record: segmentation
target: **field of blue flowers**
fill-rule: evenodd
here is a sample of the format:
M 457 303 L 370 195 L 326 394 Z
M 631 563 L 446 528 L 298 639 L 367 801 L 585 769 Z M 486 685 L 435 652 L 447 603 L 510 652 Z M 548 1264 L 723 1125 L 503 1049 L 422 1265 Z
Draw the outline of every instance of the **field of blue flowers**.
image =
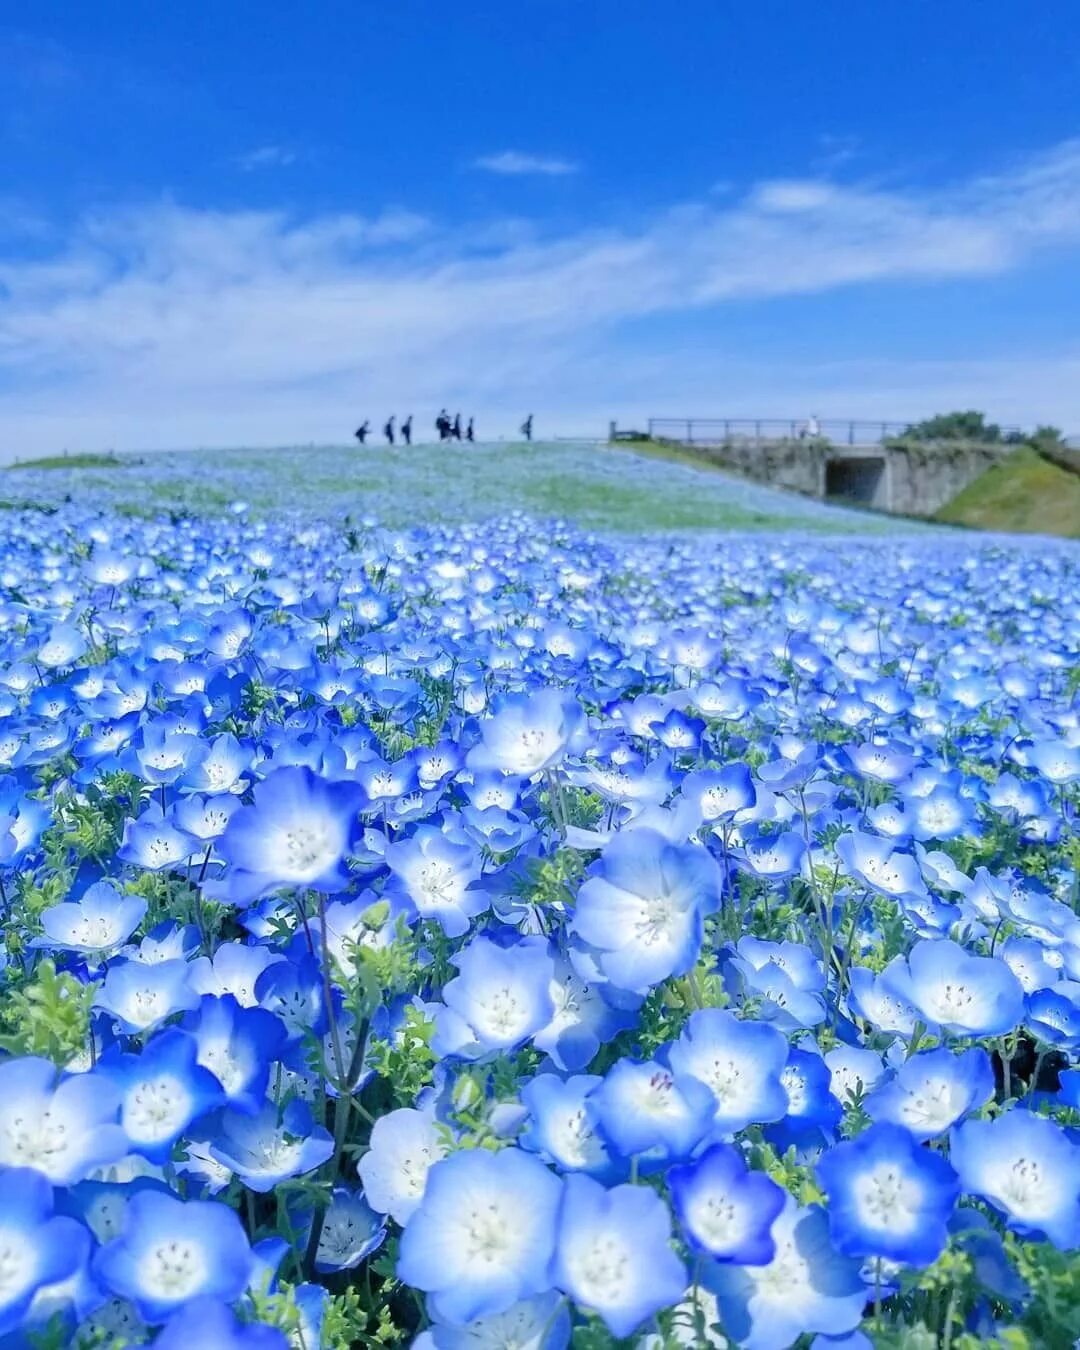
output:
M 517 517 L 392 529 L 255 512 L 120 512 L 76 492 L 52 509 L 5 509 L 0 550 L 0 1346 L 485 1350 L 950 1347 L 1073 1347 L 1080 1324 L 1080 550 L 1035 540 L 1013 545 L 972 535 L 610 537 Z
M 55 467 L 39 469 L 27 464 L 3 476 L 0 497 L 55 505 L 76 486 L 79 497 L 124 513 L 151 518 L 162 511 L 221 515 L 242 501 L 254 512 L 377 521 L 384 526 L 408 527 L 416 523 L 476 521 L 521 509 L 538 518 L 569 516 L 584 528 L 634 532 L 694 528 L 788 528 L 880 532 L 893 523 L 884 518 L 785 492 L 727 474 L 653 454 L 585 443 L 583 442 L 492 443 L 450 447 L 434 444 L 408 448 L 311 446 L 259 450 L 189 451 L 118 456 L 99 467 L 57 473 L 62 460 L 45 461 Z

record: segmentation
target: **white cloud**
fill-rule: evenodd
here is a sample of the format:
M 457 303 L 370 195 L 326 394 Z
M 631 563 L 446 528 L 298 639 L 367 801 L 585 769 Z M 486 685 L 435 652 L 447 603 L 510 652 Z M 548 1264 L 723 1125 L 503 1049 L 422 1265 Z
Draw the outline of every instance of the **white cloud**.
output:
M 298 158 L 296 151 L 284 146 L 269 144 L 254 149 L 238 156 L 236 161 L 239 167 L 246 172 L 262 169 L 287 167 L 295 163 Z
M 1044 248 L 1080 245 L 1080 143 L 1070 143 L 1010 171 L 928 194 L 808 181 L 756 184 L 745 196 L 671 209 L 636 231 L 586 231 L 546 239 L 516 224 L 489 223 L 467 234 L 444 230 L 408 212 L 299 218 L 280 212 L 192 211 L 172 204 L 99 212 L 83 220 L 62 249 L 31 261 L 0 246 L 0 459 L 65 446 L 157 446 L 341 439 L 358 413 L 453 404 L 478 411 L 483 429 L 513 425 L 529 407 L 566 432 L 605 427 L 608 417 L 686 412 L 760 416 L 804 414 L 906 418 L 949 406 L 982 406 L 998 420 L 1080 423 L 1076 353 L 1050 353 L 1044 362 L 1023 348 L 1012 361 L 829 364 L 828 356 L 795 367 L 742 365 L 729 359 L 733 340 L 695 338 L 694 349 L 648 353 L 648 324 L 636 324 L 632 341 L 618 327 L 630 321 L 865 284 L 987 277 L 1014 268 Z M 868 350 L 888 350 L 886 317 Z
M 562 158 L 529 154 L 511 150 L 507 150 L 498 153 L 479 157 L 474 162 L 474 167 L 496 174 L 512 176 L 530 175 L 549 176 L 564 176 L 578 172 L 580 166 L 576 163 Z

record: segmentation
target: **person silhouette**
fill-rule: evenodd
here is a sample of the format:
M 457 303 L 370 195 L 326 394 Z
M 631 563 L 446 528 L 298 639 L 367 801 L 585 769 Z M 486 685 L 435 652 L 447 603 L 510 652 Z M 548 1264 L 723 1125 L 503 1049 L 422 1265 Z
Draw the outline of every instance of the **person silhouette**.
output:
M 370 429 L 369 422 L 365 420 L 357 429 L 354 434 L 360 445 L 362 446 L 366 444 L 366 438 Z
M 400 424 L 400 434 L 405 445 L 411 446 L 412 424 L 412 416 L 411 414 Z
M 458 412 L 453 419 L 452 428 L 452 438 L 461 442 L 462 436 L 461 416 Z
M 444 442 L 449 438 L 450 432 L 450 419 L 447 411 L 444 407 L 440 412 L 435 423 L 439 436 L 440 442 Z
M 531 442 L 532 438 L 533 422 L 533 415 L 530 413 L 522 424 L 520 429 L 526 441 Z
M 392 446 L 395 444 L 395 432 L 394 427 L 395 417 L 391 415 L 384 426 L 384 434 L 389 445 Z
M 467 441 L 471 443 L 475 442 L 474 427 L 474 418 L 470 416 L 468 420 L 465 436 Z

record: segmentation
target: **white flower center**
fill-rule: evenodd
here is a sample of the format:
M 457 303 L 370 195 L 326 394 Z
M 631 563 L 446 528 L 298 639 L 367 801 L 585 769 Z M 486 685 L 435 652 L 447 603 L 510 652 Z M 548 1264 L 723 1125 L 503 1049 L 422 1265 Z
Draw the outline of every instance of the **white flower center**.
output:
M 193 1243 L 183 1239 L 161 1243 L 146 1253 L 140 1266 L 141 1285 L 157 1295 L 164 1294 L 170 1299 L 179 1301 L 196 1293 L 205 1281 L 207 1270 L 203 1251 Z

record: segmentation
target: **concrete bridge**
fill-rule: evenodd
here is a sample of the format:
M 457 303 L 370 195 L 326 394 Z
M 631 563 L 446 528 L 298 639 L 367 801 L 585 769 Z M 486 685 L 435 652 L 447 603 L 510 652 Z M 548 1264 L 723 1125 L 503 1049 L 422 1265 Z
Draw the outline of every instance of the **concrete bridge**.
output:
M 746 477 L 814 497 L 853 502 L 887 512 L 916 516 L 931 516 L 1014 447 L 1009 443 L 904 440 L 907 423 L 763 419 L 655 419 L 650 419 L 646 433 L 621 430 L 611 423 L 612 440 L 629 440 L 639 436 L 692 448 L 705 460 Z M 1006 437 L 1018 436 L 1019 428 L 1002 428 Z

